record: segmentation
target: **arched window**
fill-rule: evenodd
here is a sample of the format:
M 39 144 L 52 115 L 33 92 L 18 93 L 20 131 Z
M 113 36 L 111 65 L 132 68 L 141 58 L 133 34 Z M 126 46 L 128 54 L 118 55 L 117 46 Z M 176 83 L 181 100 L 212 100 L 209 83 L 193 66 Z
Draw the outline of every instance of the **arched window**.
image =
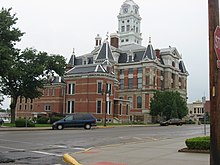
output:
M 139 96 L 137 98 L 137 108 L 142 108 L 142 98 L 143 97 Z

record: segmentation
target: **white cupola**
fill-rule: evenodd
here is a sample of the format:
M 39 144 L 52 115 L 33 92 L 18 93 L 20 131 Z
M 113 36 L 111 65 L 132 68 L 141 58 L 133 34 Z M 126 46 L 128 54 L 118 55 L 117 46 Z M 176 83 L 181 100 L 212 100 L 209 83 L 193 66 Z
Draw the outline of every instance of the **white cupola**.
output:
M 140 29 L 141 18 L 139 14 L 139 6 L 132 0 L 126 0 L 122 5 L 120 9 L 120 12 L 118 16 L 118 31 L 120 39 L 119 41 L 119 45 L 121 46 L 131 44 L 136 44 L 141 45 L 142 41 Z

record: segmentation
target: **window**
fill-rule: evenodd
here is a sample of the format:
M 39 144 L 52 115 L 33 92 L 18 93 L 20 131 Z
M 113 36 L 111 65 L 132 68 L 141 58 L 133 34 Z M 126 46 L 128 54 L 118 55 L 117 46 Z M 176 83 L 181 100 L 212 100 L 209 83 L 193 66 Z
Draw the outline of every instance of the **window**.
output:
M 19 110 L 22 110 L 22 105 L 20 105 L 19 108 Z
M 25 103 L 29 102 L 28 101 L 27 97 L 26 99 L 25 97 Z
M 133 88 L 133 78 L 129 78 L 128 81 L 128 88 L 131 89 Z
M 126 115 L 128 115 L 129 107 L 128 103 L 126 106 Z
M 105 92 L 109 92 L 109 95 L 111 95 L 112 91 L 112 84 L 108 83 L 107 82 L 106 87 L 107 91 Z
M 128 97 L 128 99 L 130 103 L 130 108 L 133 108 L 133 101 L 132 97 Z
M 106 112 L 105 110 L 106 114 L 111 114 L 111 101 L 107 101 L 106 104 Z
M 67 104 L 67 113 L 69 114 L 74 113 L 74 101 L 68 101 Z
M 126 42 L 130 41 L 128 40 L 130 39 L 126 39 Z
M 138 69 L 138 74 L 142 74 L 142 68 L 138 68 L 137 71 Z
M 122 115 L 122 104 L 120 104 L 119 111 L 120 115 Z
M 30 108 L 30 110 L 33 110 L 33 105 L 31 103 Z
M 101 101 L 97 101 L 96 113 L 99 114 L 100 114 L 102 110 L 101 111 L 101 106 L 102 102 Z
M 136 33 L 138 33 L 138 27 L 136 27 Z
M 108 108 L 107 111 L 108 109 L 107 114 L 111 114 L 111 101 L 109 101 L 108 104 Z
M 75 84 L 68 84 L 68 94 L 75 94 Z
M 133 74 L 133 68 L 129 68 L 128 70 L 128 74 Z
M 22 103 L 22 97 L 20 95 L 20 103 Z
M 97 88 L 98 92 L 99 93 L 101 94 L 102 92 L 102 82 L 98 82 L 98 90 Z
M 148 74 L 146 77 L 146 86 L 149 87 L 150 83 L 150 76 Z
M 120 75 L 124 75 L 124 69 L 120 69 Z
M 127 25 L 126 27 L 126 31 L 130 31 L 130 25 Z
M 121 32 L 124 32 L 125 30 L 125 26 L 122 26 L 121 28 Z
M 141 89 L 142 87 L 142 77 L 139 77 L 138 80 L 138 89 Z
M 132 62 L 132 56 L 130 55 L 128 59 L 129 62 Z
M 142 108 L 142 98 L 143 97 L 139 96 L 137 98 L 137 108 Z
M 157 86 L 156 85 L 156 76 L 153 76 L 153 87 Z
M 124 89 L 124 79 L 120 79 L 120 89 Z
M 51 106 L 49 105 L 45 105 L 44 110 L 47 111 L 51 111 Z

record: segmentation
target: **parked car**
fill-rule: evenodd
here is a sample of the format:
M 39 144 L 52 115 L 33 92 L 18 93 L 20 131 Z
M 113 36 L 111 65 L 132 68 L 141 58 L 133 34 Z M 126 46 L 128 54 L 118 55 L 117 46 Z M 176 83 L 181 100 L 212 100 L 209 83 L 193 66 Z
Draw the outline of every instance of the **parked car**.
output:
M 4 122 L 4 121 L 1 117 L 0 120 L 0 127 Z
M 176 118 L 174 118 L 169 120 L 161 122 L 160 123 L 161 126 L 176 125 L 180 126 L 185 123 L 180 119 Z
M 62 119 L 53 123 L 52 128 L 52 129 L 56 129 L 61 130 L 65 128 L 72 127 L 84 127 L 84 129 L 91 129 L 92 126 L 96 126 L 96 118 L 91 114 L 72 114 L 70 115 L 69 115 Z

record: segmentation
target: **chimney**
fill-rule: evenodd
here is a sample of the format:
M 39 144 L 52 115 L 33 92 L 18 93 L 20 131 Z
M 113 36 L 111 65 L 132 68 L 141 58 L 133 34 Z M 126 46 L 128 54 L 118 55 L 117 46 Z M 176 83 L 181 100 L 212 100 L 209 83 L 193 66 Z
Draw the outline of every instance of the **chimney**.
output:
M 101 45 L 101 41 L 102 39 L 99 35 L 98 33 L 95 39 L 95 47 L 97 47 Z
M 155 49 L 156 54 L 157 58 L 161 59 L 160 53 L 160 49 Z
M 119 46 L 119 37 L 117 33 L 112 33 L 110 36 L 110 45 L 116 48 L 120 47 Z

